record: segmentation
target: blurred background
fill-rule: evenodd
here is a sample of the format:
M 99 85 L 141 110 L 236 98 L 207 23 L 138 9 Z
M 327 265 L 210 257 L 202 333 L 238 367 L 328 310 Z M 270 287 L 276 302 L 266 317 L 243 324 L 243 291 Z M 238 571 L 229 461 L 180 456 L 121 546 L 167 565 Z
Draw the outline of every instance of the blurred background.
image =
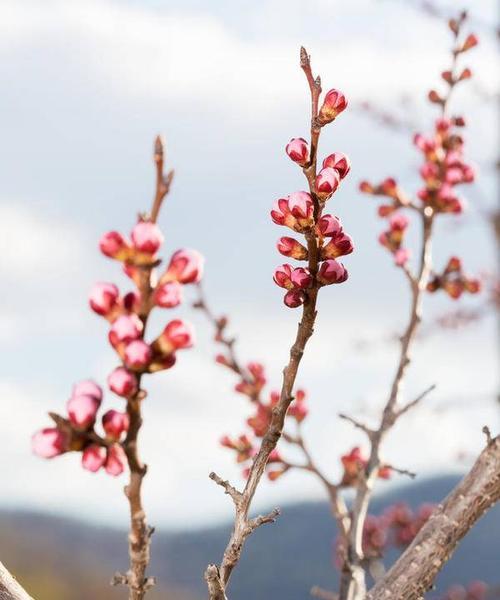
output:
M 283 262 L 274 245 L 281 232 L 270 222 L 269 211 L 274 199 L 304 187 L 302 176 L 283 151 L 290 138 L 308 135 L 309 95 L 298 61 L 299 45 L 306 46 L 325 89 L 336 86 L 346 94 L 351 106 L 322 136 L 321 156 L 338 150 L 350 155 L 353 170 L 335 197 L 335 210 L 356 243 L 356 252 L 344 261 L 350 272 L 350 281 L 321 295 L 317 328 L 300 370 L 299 384 L 308 390 L 311 411 L 304 429 L 316 460 L 333 478 L 340 473 L 339 455 L 365 440 L 335 416 L 341 411 L 376 419 L 395 368 L 397 346 L 392 342 L 408 316 L 407 284 L 376 239 L 383 226 L 376 216 L 377 203 L 357 191 L 359 181 L 395 176 L 410 193 L 417 189 L 419 157 L 411 141 L 413 131 L 430 129 L 437 112 L 426 102 L 427 89 L 438 85 L 452 44 L 445 18 L 460 8 L 470 9 L 470 28 L 480 37 L 480 45 L 464 59 L 475 75 L 471 83 L 457 89 L 451 111 L 467 116 L 466 156 L 480 168 L 478 182 L 467 188 L 468 209 L 464 216 L 440 219 L 435 259 L 439 269 L 453 253 L 462 257 L 468 273 L 491 276 L 496 270 L 498 249 L 491 220 L 497 206 L 498 116 L 497 3 L 493 0 L 450 2 L 407 0 L 273 0 L 206 3 L 200 0 L 0 0 L 0 75 L 4 83 L 0 101 L 0 353 L 0 435 L 4 449 L 0 463 L 0 557 L 39 600 L 123 597 L 124 590 L 110 592 L 106 586 L 112 570 L 126 567 L 127 505 L 121 491 L 125 480 L 82 471 L 74 454 L 43 462 L 30 454 L 31 432 L 48 423 L 47 410 L 62 411 L 74 381 L 92 377 L 102 384 L 116 362 L 102 321 L 87 308 L 87 294 L 95 280 L 128 284 L 115 265 L 98 254 L 97 240 L 107 229 L 130 231 L 138 211 L 149 209 L 154 188 L 153 137 L 162 132 L 167 143 L 167 163 L 177 174 L 160 219 L 167 253 L 183 246 L 198 248 L 207 258 L 205 289 L 214 312 L 230 316 L 230 330 L 237 334 L 240 356 L 265 363 L 272 387 L 278 387 L 299 314 L 282 306 L 282 293 L 272 282 L 273 267 Z M 233 392 L 234 379 L 214 363 L 215 349 L 209 324 L 186 303 L 174 313 L 196 323 L 197 348 L 180 356 L 177 367 L 150 380 L 141 450 L 150 469 L 144 492 L 150 522 L 156 526 L 152 570 L 162 584 L 151 597 L 196 600 L 205 596 L 201 574 L 207 562 L 218 560 L 227 537 L 233 506 L 207 476 L 212 469 L 235 483 L 242 480 L 232 455 L 217 444 L 222 434 L 239 434 L 250 411 L 247 402 Z M 411 487 L 398 479 L 380 486 L 379 507 L 398 497 L 413 503 L 442 498 L 484 445 L 483 424 L 496 432 L 499 426 L 497 316 L 487 294 L 461 299 L 459 308 L 475 318 L 461 328 L 443 328 L 438 321 L 459 307 L 442 294 L 426 298 L 426 317 L 405 389 L 408 400 L 435 382 L 437 390 L 393 431 L 384 447 L 387 462 L 419 473 Z M 294 473 L 260 486 L 254 509 L 280 505 L 284 513 L 278 524 L 256 533 L 233 580 L 235 598 L 250 600 L 248 581 L 259 573 L 262 598 L 305 598 L 312 583 L 332 587 L 333 530 L 318 482 Z M 498 584 L 499 511 L 477 527 L 443 574 L 439 586 L 479 578 Z M 121 408 L 121 400 L 108 394 L 106 407 Z

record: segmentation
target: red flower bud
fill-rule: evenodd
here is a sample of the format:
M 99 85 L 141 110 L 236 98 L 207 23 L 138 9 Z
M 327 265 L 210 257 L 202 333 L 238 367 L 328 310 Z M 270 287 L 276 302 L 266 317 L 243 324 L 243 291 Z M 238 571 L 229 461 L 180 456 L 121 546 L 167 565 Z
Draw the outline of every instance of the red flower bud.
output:
M 472 33 L 467 36 L 467 37 L 462 46 L 460 50 L 462 52 L 464 52 L 478 45 L 479 41 L 476 35 Z
M 111 231 L 103 235 L 100 240 L 99 245 L 101 251 L 104 255 L 117 260 L 124 261 L 128 259 L 130 255 L 131 249 L 128 243 L 120 233 L 115 231 Z
M 320 125 L 324 125 L 334 120 L 347 106 L 347 101 L 343 93 L 335 89 L 332 89 L 325 94 L 324 100 L 318 115 L 318 121 Z
M 159 349 L 163 354 L 168 355 L 177 350 L 189 348 L 193 346 L 195 339 L 194 327 L 188 322 L 176 318 L 168 323 L 159 337 L 155 342 L 155 349 Z
M 359 190 L 363 193 L 369 194 L 373 194 L 375 190 L 375 189 L 372 184 L 371 184 L 367 181 L 361 181 L 359 184 Z
M 67 408 L 69 419 L 72 424 L 76 429 L 83 430 L 89 429 L 95 422 L 97 412 L 100 405 L 100 400 L 97 400 L 94 396 L 84 395 L 70 397 L 67 403 Z
M 396 265 L 399 266 L 403 266 L 406 264 L 410 257 L 410 251 L 406 248 L 398 248 L 394 253 L 394 260 Z
M 92 289 L 89 296 L 89 304 L 93 311 L 100 315 L 105 316 L 111 313 L 111 312 L 117 305 L 119 297 L 119 291 L 116 285 L 109 283 L 96 283 Z
M 285 256 L 293 258 L 297 260 L 307 260 L 308 254 L 308 249 L 299 242 L 293 238 L 289 237 L 281 237 L 277 244 L 277 248 L 279 252 Z
M 333 259 L 329 259 L 321 263 L 318 273 L 317 278 L 320 283 L 324 285 L 337 284 L 346 281 L 348 277 L 348 272 L 342 264 Z
M 160 280 L 160 284 L 170 281 L 176 281 L 183 284 L 198 283 L 202 279 L 204 264 L 204 257 L 198 251 L 191 249 L 182 249 L 175 252 L 172 256 L 167 270 Z
M 338 187 L 340 181 L 340 177 L 339 172 L 335 169 L 329 167 L 325 167 L 318 174 L 316 180 L 316 192 L 319 197 L 323 199 L 326 199 L 334 193 Z
M 44 458 L 52 458 L 61 454 L 68 450 L 68 441 L 67 437 L 63 432 L 56 428 L 44 428 L 33 435 L 31 439 L 31 445 L 33 453 L 38 456 Z
M 84 380 L 75 384 L 72 389 L 72 397 L 75 396 L 85 395 L 94 397 L 100 402 L 102 401 L 103 393 L 101 387 L 91 380 Z
M 337 170 L 341 179 L 345 178 L 345 177 L 349 172 L 351 167 L 349 158 L 344 154 L 340 152 L 337 152 L 330 155 L 324 159 L 323 164 L 323 168 L 329 167 Z
M 301 191 L 290 194 L 287 198 L 283 198 L 276 201 L 271 212 L 271 217 L 274 223 L 286 226 L 298 232 L 304 232 L 314 223 L 313 215 L 314 207 L 312 199 L 309 193 Z
M 127 345 L 125 349 L 124 360 L 125 363 L 128 368 L 139 371 L 144 370 L 150 362 L 152 358 L 152 351 L 150 346 L 142 340 L 134 340 Z
M 470 68 L 465 68 L 463 70 L 458 78 L 458 81 L 469 79 L 472 77 L 472 72 Z
M 129 427 L 129 416 L 128 414 L 111 409 L 104 414 L 102 418 L 102 424 L 105 432 L 108 438 L 118 441 L 123 433 L 127 432 Z
M 309 147 L 307 142 L 302 138 L 292 138 L 286 147 L 286 152 L 290 159 L 295 162 L 302 166 L 308 163 L 309 159 Z
M 319 220 L 317 225 L 317 229 L 319 234 L 324 237 L 334 237 L 342 232 L 342 227 L 340 219 L 329 214 L 324 214 Z
M 428 98 L 430 102 L 438 104 L 443 104 L 444 100 L 443 99 L 438 93 L 436 90 L 430 90 L 428 94 Z
M 121 315 L 112 324 L 109 334 L 109 338 L 112 345 L 115 346 L 120 343 L 128 343 L 140 337 L 143 329 L 143 324 L 137 315 L 133 314 Z
M 292 308 L 296 308 L 300 306 L 305 302 L 307 298 L 307 294 L 303 290 L 297 289 L 292 289 L 285 294 L 284 298 L 284 302 L 287 307 Z
M 346 234 L 342 232 L 333 237 L 330 242 L 321 249 L 321 259 L 336 258 L 352 253 L 354 248 L 353 246 L 352 239 Z
M 108 449 L 106 461 L 104 467 L 107 473 L 112 476 L 118 476 L 124 471 L 127 460 L 125 453 L 122 447 L 118 444 L 115 444 Z
M 273 278 L 276 284 L 281 287 L 290 290 L 295 288 L 302 289 L 310 287 L 312 283 L 312 278 L 308 270 L 300 267 L 294 268 L 287 264 L 285 264 L 276 268 Z
M 107 381 L 110 389 L 119 396 L 125 397 L 129 397 L 135 394 L 138 389 L 138 383 L 135 375 L 123 367 L 118 367 L 109 375 Z
M 139 221 L 132 230 L 131 237 L 134 248 L 138 251 L 147 254 L 154 255 L 160 247 L 164 240 L 163 234 L 156 223 L 145 221 Z
M 82 466 L 83 468 L 92 472 L 96 472 L 104 465 L 106 458 L 106 449 L 103 447 L 96 444 L 91 445 L 86 447 L 82 454 Z
M 157 287 L 154 294 L 154 300 L 156 305 L 165 308 L 172 308 L 177 306 L 183 301 L 183 289 L 181 284 L 176 281 L 171 281 Z

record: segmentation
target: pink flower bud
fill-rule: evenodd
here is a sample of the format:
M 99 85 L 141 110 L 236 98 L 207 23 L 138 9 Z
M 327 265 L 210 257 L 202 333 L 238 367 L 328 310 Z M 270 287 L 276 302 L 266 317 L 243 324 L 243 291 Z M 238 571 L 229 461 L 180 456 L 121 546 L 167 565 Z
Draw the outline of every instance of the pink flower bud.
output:
M 410 251 L 406 248 L 398 248 L 394 253 L 394 260 L 396 265 L 399 266 L 403 266 L 406 264 L 410 257 Z
M 430 90 L 428 94 L 428 98 L 431 103 L 440 104 L 442 105 L 444 102 L 443 98 L 440 96 L 436 90 L 432 89 L 433 90 Z
M 110 389 L 119 396 L 125 397 L 129 397 L 133 395 L 137 392 L 138 386 L 137 380 L 135 375 L 123 367 L 118 367 L 109 375 L 107 381 Z
M 359 184 L 359 190 L 363 193 L 370 194 L 374 194 L 375 190 L 374 186 L 367 181 L 361 181 Z
M 302 166 L 308 163 L 309 159 L 309 147 L 307 142 L 302 138 L 292 138 L 290 142 L 286 145 L 286 152 L 290 159 L 295 162 Z
M 31 447 L 34 454 L 43 458 L 52 458 L 66 452 L 68 448 L 68 440 L 66 435 L 58 429 L 54 427 L 55 428 L 45 428 L 36 432 L 31 439 Z
M 351 167 L 349 158 L 344 154 L 340 152 L 335 152 L 324 159 L 322 167 L 325 168 L 329 167 L 338 171 L 340 178 L 343 179 L 349 172 Z
M 155 291 L 154 298 L 155 304 L 164 308 L 172 308 L 177 306 L 183 301 L 183 289 L 181 284 L 176 281 L 172 281 L 159 285 Z
M 299 242 L 293 238 L 289 237 L 281 237 L 278 242 L 277 247 L 278 251 L 285 256 L 293 258 L 297 260 L 306 260 L 308 256 L 308 249 Z
M 479 41 L 476 35 L 472 33 L 467 36 L 467 37 L 462 46 L 461 51 L 463 52 L 468 50 L 478 45 Z
M 99 243 L 100 250 L 105 255 L 116 260 L 125 261 L 130 255 L 131 248 L 123 236 L 119 232 L 111 231 L 102 236 Z
M 407 228 L 409 224 L 409 220 L 405 215 L 401 213 L 397 213 L 390 218 L 389 223 L 391 230 L 396 231 L 403 231 Z
M 142 340 L 134 340 L 127 345 L 125 349 L 124 361 L 127 367 L 131 369 L 140 371 L 145 369 L 152 359 L 152 351 L 149 345 Z
M 295 288 L 302 289 L 310 287 L 312 283 L 312 278 L 308 270 L 300 267 L 298 268 L 293 268 L 288 264 L 284 264 L 278 267 L 277 267 L 274 273 L 273 278 L 276 284 L 280 287 L 290 290 Z
M 91 380 L 84 380 L 73 385 L 72 396 L 78 396 L 85 395 L 93 397 L 100 402 L 102 401 L 103 393 L 101 387 Z
M 104 414 L 102 418 L 102 422 L 104 430 L 108 438 L 118 441 L 123 433 L 127 432 L 129 427 L 129 416 L 128 414 L 111 409 Z
M 335 89 L 332 89 L 326 93 L 323 103 L 319 112 L 318 119 L 320 125 L 324 125 L 334 120 L 347 106 L 347 101 L 343 93 Z
M 353 252 L 354 248 L 351 237 L 342 232 L 331 238 L 330 242 L 321 249 L 321 259 L 336 258 L 347 255 Z
M 144 221 L 140 221 L 134 227 L 131 234 L 132 242 L 135 249 L 141 252 L 152 255 L 155 254 L 160 247 L 164 240 L 163 234 L 155 222 Z
M 143 324 L 137 315 L 133 314 L 122 315 L 115 320 L 112 325 L 109 334 L 110 341 L 114 347 L 119 343 L 128 343 L 140 337 L 143 329 Z
M 291 276 L 291 282 L 295 288 L 304 289 L 311 287 L 312 283 L 312 276 L 307 268 L 298 267 L 293 269 Z
M 137 312 L 140 306 L 141 300 L 140 294 L 136 291 L 131 291 L 124 295 L 121 301 L 121 305 L 124 311 L 128 313 L 133 312 Z
M 320 283 L 324 285 L 337 284 L 346 281 L 348 277 L 348 272 L 342 264 L 333 259 L 329 259 L 321 263 L 317 278 Z
M 117 304 L 119 296 L 119 291 L 115 284 L 108 283 L 96 283 L 92 289 L 89 296 L 89 304 L 93 311 L 100 315 L 105 316 L 109 314 Z
M 389 216 L 394 213 L 397 209 L 397 207 L 393 205 L 380 205 L 377 210 L 377 213 L 380 217 L 385 218 Z
M 115 444 L 108 449 L 107 456 L 104 467 L 107 473 L 112 476 L 118 476 L 123 473 L 127 460 L 126 455 L 122 447 L 118 444 Z
M 83 468 L 92 472 L 96 472 L 104 465 L 106 458 L 106 451 L 104 447 L 94 444 L 86 447 L 82 454 L 82 464 Z
M 338 186 L 340 181 L 340 177 L 339 172 L 335 169 L 329 167 L 325 167 L 318 174 L 316 180 L 316 191 L 317 195 L 324 199 L 328 198 L 331 195 L 335 192 Z
M 333 237 L 339 234 L 342 230 L 340 219 L 329 214 L 324 214 L 319 220 L 317 226 L 318 232 L 324 237 Z
M 175 353 L 171 352 L 160 357 L 157 355 L 153 357 L 153 360 L 150 364 L 148 370 L 151 373 L 169 369 L 175 365 L 176 361 L 176 357 Z
M 176 350 L 189 348 L 193 346 L 195 339 L 194 327 L 188 322 L 176 318 L 168 323 L 163 332 L 155 342 L 156 347 L 160 349 L 162 353 L 167 355 Z
M 168 281 L 177 281 L 182 284 L 197 283 L 201 280 L 203 274 L 204 258 L 198 251 L 190 249 L 182 249 L 175 252 L 172 256 L 166 272 L 160 279 L 160 283 L 164 283 Z
M 100 405 L 100 400 L 97 400 L 95 397 L 87 395 L 81 395 L 77 396 L 72 396 L 67 403 L 67 408 L 69 419 L 73 426 L 78 429 L 85 430 L 91 427 L 95 421 L 97 412 Z
M 282 198 L 276 201 L 271 212 L 271 217 L 274 223 L 286 226 L 298 232 L 303 232 L 313 225 L 314 220 L 313 218 L 314 206 L 310 194 L 306 192 L 295 192 L 286 198 Z

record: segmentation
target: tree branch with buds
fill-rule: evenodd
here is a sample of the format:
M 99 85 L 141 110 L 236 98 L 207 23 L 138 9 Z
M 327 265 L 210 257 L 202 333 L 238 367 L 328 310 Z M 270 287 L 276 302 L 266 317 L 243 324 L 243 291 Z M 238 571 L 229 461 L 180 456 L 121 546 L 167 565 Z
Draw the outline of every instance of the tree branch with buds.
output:
M 157 224 L 161 206 L 170 189 L 174 171 L 164 174 L 164 144 L 158 136 L 155 141 L 156 188 L 151 211 L 140 215 L 129 240 L 116 231 L 110 231 L 101 238 L 99 246 L 104 255 L 122 264 L 125 273 L 135 285 L 135 289 L 121 297 L 117 286 L 111 283 L 97 283 L 89 295 L 90 308 L 109 323 L 109 341 L 122 363 L 108 376 L 107 384 L 112 392 L 126 401 L 125 411 L 109 410 L 102 416 L 103 436 L 95 430 L 97 414 L 103 400 L 103 389 L 90 379 L 75 385 L 67 406 L 68 418 L 55 413 L 49 413 L 56 426 L 36 432 L 32 439 L 33 452 L 44 458 L 52 458 L 68 451 L 81 452 L 83 468 L 94 473 L 103 469 L 110 475 L 119 477 L 128 465 L 129 481 L 124 490 L 130 509 L 129 549 L 130 565 L 126 574 L 117 573 L 112 580 L 114 585 L 123 584 L 129 586 L 129 600 L 142 600 L 155 581 L 146 574 L 150 558 L 150 542 L 154 529 L 148 525 L 142 498 L 142 485 L 148 469 L 139 455 L 139 437 L 143 422 L 143 403 L 147 395 L 144 385 L 144 376 L 174 367 L 178 351 L 193 346 L 194 332 L 190 324 L 180 319 L 171 320 L 157 338 L 150 342 L 146 341 L 147 326 L 151 312 L 156 308 L 173 309 L 182 303 L 184 285 L 198 282 L 202 276 L 203 258 L 195 250 L 183 249 L 173 253 L 165 272 L 157 274 L 161 262 L 157 254 L 164 240 L 163 235 Z
M 341 177 L 338 170 L 328 164 L 317 174 L 317 151 L 321 128 L 334 120 L 347 104 L 344 96 L 336 90 L 327 91 L 320 109 L 321 82 L 319 77 L 314 77 L 307 52 L 301 47 L 300 65 L 306 76 L 310 91 L 311 105 L 310 144 L 302 138 L 293 138 L 286 149 L 290 158 L 301 166 L 309 188 L 309 192 L 296 192 L 277 201 L 271 215 L 276 224 L 288 227 L 304 236 L 305 246 L 293 238 L 281 238 L 278 244 L 279 251 L 286 256 L 307 262 L 307 268 L 297 267 L 285 264 L 277 268 L 273 278 L 277 285 L 287 290 L 284 299 L 285 305 L 291 308 L 302 307 L 302 315 L 294 342 L 291 347 L 289 360 L 283 371 L 283 380 L 281 390 L 270 412 L 266 430 L 248 472 L 246 483 L 242 492 L 230 493 L 235 509 L 235 517 L 233 530 L 219 567 L 209 566 L 205 574 L 212 600 L 225 593 L 232 572 L 239 560 L 246 539 L 260 524 L 272 522 L 277 515 L 277 510 L 267 516 L 250 519 L 249 513 L 255 492 L 284 429 L 286 414 L 293 400 L 293 390 L 299 366 L 308 341 L 313 332 L 316 316 L 316 306 L 319 289 L 323 286 L 335 283 L 341 283 L 347 279 L 347 271 L 335 258 L 352 251 L 352 244 L 349 237 L 344 234 L 338 220 L 330 215 L 323 216 L 323 210 L 326 202 L 339 186 Z M 348 170 L 348 162 L 342 154 L 329 156 L 330 161 L 344 164 L 344 177 Z M 243 373 L 232 355 L 225 360 L 239 375 Z M 323 247 L 324 237 L 332 237 L 330 243 Z M 223 482 L 224 490 L 233 489 L 227 483 Z M 243 384 L 248 383 L 243 376 Z

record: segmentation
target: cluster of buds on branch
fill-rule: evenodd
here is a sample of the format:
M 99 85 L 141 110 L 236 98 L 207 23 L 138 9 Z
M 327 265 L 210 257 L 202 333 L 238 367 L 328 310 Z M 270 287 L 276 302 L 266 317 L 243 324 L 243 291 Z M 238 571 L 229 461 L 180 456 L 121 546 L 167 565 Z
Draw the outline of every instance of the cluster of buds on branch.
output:
M 291 308 L 299 307 L 308 300 L 310 288 L 345 282 L 349 275 L 344 266 L 335 259 L 349 254 L 354 250 L 351 238 L 344 232 L 339 219 L 329 214 L 322 214 L 326 202 L 330 199 L 350 170 L 350 162 L 347 156 L 339 152 L 333 153 L 324 159 L 320 170 L 316 173 L 316 157 L 319 134 L 322 127 L 335 119 L 347 106 L 347 100 L 340 91 L 333 89 L 326 93 L 319 112 L 313 108 L 314 112 L 310 145 L 304 138 L 292 138 L 286 147 L 286 152 L 290 159 L 301 167 L 309 183 L 309 191 L 298 191 L 276 201 L 271 212 L 271 218 L 275 224 L 287 227 L 304 236 L 304 244 L 292 237 L 286 236 L 280 238 L 277 244 L 278 251 L 283 255 L 298 261 L 308 261 L 308 267 L 294 267 L 289 264 L 284 264 L 276 268 L 273 279 L 278 286 L 287 290 L 284 299 L 285 305 Z M 318 80 L 314 80 L 310 74 L 309 82 L 314 94 L 313 101 L 317 108 L 320 90 Z M 308 58 L 303 50 L 302 57 L 303 64 L 308 63 Z
M 452 299 L 459 299 L 464 292 L 475 294 L 481 291 L 481 281 L 476 278 L 470 278 L 464 274 L 461 260 L 457 257 L 451 257 L 446 266 L 441 274 L 432 273 L 427 286 L 427 291 L 431 292 L 435 292 L 440 289 L 444 290 Z
M 33 452 L 41 457 L 50 458 L 71 451 L 81 452 L 83 468 L 95 472 L 103 468 L 110 475 L 120 475 L 128 465 L 131 480 L 124 490 L 130 506 L 131 522 L 129 540 L 130 570 L 124 575 L 116 575 L 114 582 L 128 584 L 131 600 L 141 600 L 154 581 L 145 575 L 149 560 L 150 538 L 153 530 L 147 524 L 141 496 L 142 482 L 147 470 L 138 453 L 138 435 L 142 425 L 142 405 L 147 393 L 142 387 L 142 376 L 171 368 L 175 364 L 177 351 L 191 347 L 194 342 L 194 330 L 188 322 L 177 318 L 169 321 L 156 336 L 146 338 L 146 329 L 151 312 L 155 309 L 173 309 L 182 303 L 185 284 L 199 283 L 203 272 L 203 258 L 196 250 L 182 249 L 173 253 L 165 270 L 160 270 L 161 262 L 158 253 L 164 241 L 163 234 L 156 223 L 163 200 L 169 191 L 174 172 L 163 173 L 164 147 L 160 137 L 155 141 L 156 191 L 150 213 L 140 215 L 128 238 L 116 231 L 111 231 L 102 236 L 98 246 L 104 255 L 122 264 L 124 272 L 134 285 L 134 289 L 122 295 L 114 283 L 97 283 L 90 292 L 89 303 L 92 310 L 107 321 L 109 326 L 108 339 L 121 364 L 108 375 L 107 381 L 110 391 L 125 400 L 125 411 L 109 410 L 102 415 L 102 432 L 96 430 L 97 414 L 103 399 L 102 389 L 93 381 L 84 381 L 75 386 L 67 405 L 67 418 L 54 413 L 49 413 L 56 426 L 36 432 L 32 439 Z

